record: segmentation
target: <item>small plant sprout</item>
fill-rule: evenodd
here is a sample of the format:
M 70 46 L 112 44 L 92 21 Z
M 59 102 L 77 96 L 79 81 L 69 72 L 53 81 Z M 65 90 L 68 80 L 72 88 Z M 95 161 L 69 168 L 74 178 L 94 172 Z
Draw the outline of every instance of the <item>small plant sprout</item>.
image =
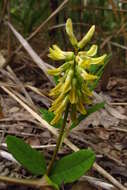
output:
M 84 49 L 85 47 L 91 39 L 95 31 L 95 26 L 93 25 L 84 37 L 78 42 L 74 34 L 73 29 L 72 22 L 70 18 L 69 18 L 66 23 L 66 32 L 72 45 L 75 51 L 71 52 L 66 52 L 61 50 L 57 45 L 53 45 L 49 50 L 49 52 L 50 52 L 48 56 L 52 59 L 57 61 L 61 60 L 64 61 L 64 64 L 56 69 L 48 70 L 49 75 L 57 76 L 59 77 L 58 82 L 58 84 L 51 90 L 50 95 L 51 96 L 55 98 L 49 111 L 53 111 L 55 115 L 54 119 L 51 122 L 52 126 L 53 125 L 58 122 L 61 118 L 63 114 L 66 109 L 68 104 L 70 105 L 70 113 L 72 121 L 76 120 L 76 112 L 79 112 L 84 115 L 87 113 L 85 106 L 92 103 L 91 102 L 92 93 L 89 87 L 90 83 L 92 83 L 96 78 L 97 80 L 97 76 L 90 73 L 90 66 L 93 65 L 99 64 L 103 64 L 105 59 L 107 55 L 105 54 L 99 57 L 95 57 L 98 48 L 97 45 L 92 45 L 86 52 Z
M 8 149 L 16 159 L 19 162 L 32 173 L 36 175 L 42 175 L 42 178 L 33 182 L 26 182 L 30 184 L 30 183 L 42 188 L 44 181 L 54 188 L 58 190 L 60 186 L 63 182 L 64 184 L 74 182 L 87 172 L 92 166 L 95 160 L 95 156 L 94 152 L 90 149 L 85 150 L 83 149 L 65 156 L 60 159 L 56 161 L 56 157 L 64 139 L 66 130 L 66 124 L 69 117 L 70 121 L 70 129 L 74 128 L 81 120 L 85 118 L 92 113 L 98 110 L 104 106 L 104 102 L 89 107 L 86 105 L 92 104 L 92 88 L 91 87 L 94 82 L 98 81 L 98 77 L 102 76 L 92 71 L 94 66 L 100 69 L 98 73 L 101 73 L 107 58 L 106 59 L 107 55 L 105 54 L 99 57 L 96 57 L 98 47 L 94 43 L 89 49 L 85 50 L 86 45 L 89 43 L 95 31 L 95 26 L 93 25 L 84 37 L 78 42 L 73 31 L 72 20 L 69 18 L 66 23 L 66 32 L 73 47 L 74 51 L 62 51 L 57 45 L 53 45 L 52 48 L 49 48 L 49 56 L 52 60 L 59 61 L 63 61 L 63 63 L 59 68 L 53 69 L 48 70 L 48 74 L 53 76 L 57 76 L 58 80 L 56 86 L 51 90 L 49 95 L 53 97 L 54 100 L 49 110 L 41 109 L 42 117 L 49 123 L 55 127 L 59 128 L 59 133 L 55 149 L 47 167 L 46 163 L 45 158 L 42 152 L 41 153 L 33 149 L 27 144 L 22 140 L 12 136 L 8 136 L 6 141 L 8 146 Z

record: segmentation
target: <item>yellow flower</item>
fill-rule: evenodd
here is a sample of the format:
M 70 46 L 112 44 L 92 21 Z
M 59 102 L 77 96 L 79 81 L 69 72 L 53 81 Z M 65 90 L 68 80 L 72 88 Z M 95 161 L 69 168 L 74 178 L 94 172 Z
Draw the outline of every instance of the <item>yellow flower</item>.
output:
M 73 29 L 72 23 L 71 19 L 68 19 L 66 23 L 66 31 L 70 41 L 73 46 L 75 50 L 74 52 L 68 51 L 70 52 L 62 51 L 57 45 L 53 45 L 53 47 L 49 49 L 49 54 L 48 56 L 54 60 L 64 60 L 64 64 L 57 68 L 48 70 L 48 74 L 55 76 L 59 76 L 58 84 L 52 89 L 49 95 L 54 97 L 55 99 L 52 105 L 49 109 L 50 111 L 54 112 L 55 116 L 51 123 L 53 125 L 59 121 L 62 116 L 64 111 L 65 111 L 67 104 L 70 103 L 71 104 L 70 108 L 71 118 L 76 118 L 76 113 L 77 111 L 81 113 L 82 114 L 86 114 L 87 112 L 85 108 L 85 105 L 91 104 L 91 102 L 92 92 L 90 91 L 88 83 L 92 82 L 92 81 L 97 79 L 97 76 L 90 73 L 89 71 L 89 67 L 94 64 L 103 64 L 106 57 L 106 54 L 103 55 L 99 57 L 95 57 L 97 53 L 98 48 L 96 44 L 92 45 L 88 51 L 79 51 L 79 49 L 82 49 L 91 39 L 93 35 L 95 30 L 95 26 L 92 26 L 85 36 L 78 43 L 74 34 Z
M 53 48 L 49 48 L 49 52 L 51 53 L 48 54 L 48 58 L 49 57 L 52 59 L 57 61 L 58 60 L 69 60 L 73 59 L 74 53 L 72 52 L 66 52 L 61 50 L 57 45 L 53 45 Z

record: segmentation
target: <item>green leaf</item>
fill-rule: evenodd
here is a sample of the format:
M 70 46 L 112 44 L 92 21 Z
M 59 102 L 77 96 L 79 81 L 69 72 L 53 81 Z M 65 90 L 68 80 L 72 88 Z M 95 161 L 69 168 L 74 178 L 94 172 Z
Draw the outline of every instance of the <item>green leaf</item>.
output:
M 95 160 L 95 155 L 93 151 L 91 150 L 81 150 L 77 152 L 75 152 L 73 153 L 64 157 L 60 160 L 55 163 L 52 169 L 50 177 L 53 182 L 59 185 L 61 185 L 62 182 L 66 184 L 66 183 L 70 183 L 73 182 L 79 178 L 87 172 L 92 166 Z
M 57 85 L 59 81 L 57 80 L 59 80 L 59 76 L 54 76 L 53 78 L 56 85 Z
M 14 136 L 12 136 L 8 135 L 6 139 L 7 146 L 9 151 L 18 162 L 27 169 L 33 174 L 37 175 L 41 175 L 45 174 L 46 170 L 46 164 L 45 159 L 42 153 L 41 153 L 30 147 L 30 145 L 26 144 L 23 140 Z
M 50 123 L 55 116 L 56 115 L 52 112 L 49 112 L 49 111 L 43 108 L 41 108 L 40 111 L 42 115 L 42 118 L 48 122 L 50 125 Z M 57 124 L 53 125 L 55 128 L 61 128 L 63 120 L 61 118 L 60 120 Z
M 100 102 L 102 103 L 98 103 L 94 105 L 90 108 L 87 109 L 87 114 L 85 115 L 80 115 L 77 120 L 77 122 L 73 122 L 71 126 L 71 129 L 75 128 L 81 121 L 85 119 L 91 114 L 103 108 L 104 108 L 104 106 L 105 102 Z

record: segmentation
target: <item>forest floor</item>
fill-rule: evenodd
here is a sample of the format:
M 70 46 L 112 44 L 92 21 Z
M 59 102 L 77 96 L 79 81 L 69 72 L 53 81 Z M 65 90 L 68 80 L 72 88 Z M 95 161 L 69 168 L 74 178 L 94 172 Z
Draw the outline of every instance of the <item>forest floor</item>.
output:
M 106 92 L 101 92 L 99 86 L 97 89 L 97 93 L 101 95 L 108 104 L 111 109 L 109 110 L 103 109 L 93 114 L 83 122 L 69 135 L 69 139 L 80 148 L 85 148 L 90 147 L 96 152 L 96 162 L 127 188 L 127 74 L 126 76 L 127 70 L 125 66 L 123 66 L 118 70 L 114 70 L 114 75 L 109 78 Z M 1 145 L 0 154 L 0 175 L 13 177 L 26 178 L 35 178 L 12 159 L 4 154 L 7 150 L 5 142 L 6 135 L 11 134 L 23 138 L 28 143 L 33 146 L 38 146 L 39 150 L 44 152 L 45 155 L 48 161 L 51 157 L 56 141 L 53 135 L 48 130 L 43 128 L 38 121 L 31 116 L 15 99 L 10 96 L 2 89 L 0 89 L 0 104 L 1 108 L 0 113 L 0 147 Z M 15 93 L 18 97 L 20 95 L 33 109 L 37 111 L 41 108 L 48 108 L 51 102 L 46 96 L 51 88 L 51 84 L 44 75 L 25 53 L 21 51 L 15 58 L 13 63 L 5 69 L 1 68 L 0 71 L 1 86 L 7 87 L 12 89 L 11 93 Z M 9 189 L 16 189 L 27 190 L 33 188 L 9 185 L 0 182 L 0 190 Z M 92 169 L 88 174 L 93 177 L 109 183 L 101 175 Z M 65 145 L 64 145 L 58 156 L 61 157 L 69 153 L 70 149 Z M 87 184 L 81 183 L 83 186 L 79 188 L 84 190 L 84 184 L 86 189 L 91 190 L 96 187 Z M 79 189 L 72 184 L 68 186 L 63 187 L 63 189 Z M 27 92 L 24 96 L 24 85 Z M 40 94 L 35 90 L 40 90 Z M 31 88 L 36 86 L 36 89 Z M 6 53 L 4 53 L 4 54 L 6 58 Z M 47 145 L 43 147 L 42 145 Z

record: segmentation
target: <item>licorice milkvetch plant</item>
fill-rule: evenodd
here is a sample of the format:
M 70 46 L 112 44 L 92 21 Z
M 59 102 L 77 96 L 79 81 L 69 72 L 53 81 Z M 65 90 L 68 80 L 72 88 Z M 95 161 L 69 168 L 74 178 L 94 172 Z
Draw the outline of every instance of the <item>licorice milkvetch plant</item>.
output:
M 48 70 L 48 73 L 53 76 L 57 76 L 58 80 L 56 86 L 51 90 L 49 95 L 53 97 L 54 100 L 49 110 L 41 109 L 42 117 L 49 123 L 55 127 L 59 128 L 59 133 L 58 138 L 56 142 L 56 146 L 50 161 L 47 166 L 44 155 L 32 148 L 22 140 L 16 137 L 12 136 L 7 136 L 7 143 L 8 149 L 19 163 L 23 165 L 26 169 L 35 175 L 44 176 L 40 179 L 35 181 L 23 181 L 22 179 L 23 184 L 30 184 L 39 187 L 43 187 L 45 183 L 58 189 L 63 182 L 64 184 L 73 182 L 79 178 L 87 172 L 92 166 L 95 160 L 95 156 L 94 152 L 90 149 L 83 149 L 65 156 L 60 159 L 56 161 L 56 157 L 58 152 L 62 145 L 66 132 L 66 125 L 69 117 L 71 125 L 70 129 L 74 128 L 78 123 L 92 113 L 98 110 L 104 106 L 103 102 L 92 106 L 89 108 L 86 106 L 92 103 L 92 90 L 91 85 L 98 79 L 98 75 L 91 73 L 91 66 L 101 65 L 105 64 L 106 54 L 99 57 L 96 57 L 98 46 L 93 44 L 89 49 L 90 50 L 85 50 L 86 45 L 90 42 L 95 30 L 95 26 L 92 26 L 85 36 L 78 42 L 74 34 L 71 19 L 69 18 L 66 23 L 66 32 L 73 47 L 74 51 L 62 51 L 57 45 L 53 45 L 52 48 L 49 48 L 49 56 L 52 60 L 59 61 L 63 61 L 63 63 L 60 67 L 53 69 Z M 99 71 L 99 73 L 102 73 L 102 67 Z
M 90 73 L 89 69 L 91 65 L 96 65 L 103 64 L 105 59 L 107 55 L 105 54 L 99 57 L 95 57 L 97 53 L 97 49 L 98 49 L 97 45 L 92 45 L 89 49 L 88 51 L 84 50 L 85 47 L 91 39 L 95 31 L 95 26 L 93 25 L 84 37 L 78 42 L 74 34 L 71 19 L 69 18 L 66 23 L 66 32 L 72 45 L 74 49 L 74 51 L 62 51 L 57 45 L 53 45 L 52 48 L 49 48 L 49 54 L 48 56 L 52 59 L 56 61 L 57 61 L 61 60 L 65 62 L 59 67 L 55 69 L 48 70 L 49 75 L 57 76 L 59 77 L 58 84 L 51 90 L 50 95 L 54 97 L 56 101 L 53 101 L 52 105 L 49 110 L 54 112 L 55 116 L 51 122 L 52 126 L 53 125 L 59 121 L 62 116 L 64 111 L 65 111 L 68 104 L 70 104 L 71 114 L 72 121 L 76 120 L 76 113 L 79 112 L 84 115 L 88 113 L 87 112 L 85 106 L 89 104 L 91 104 L 92 93 L 90 89 L 89 88 L 90 83 L 92 83 L 96 78 L 97 80 L 97 76 Z

